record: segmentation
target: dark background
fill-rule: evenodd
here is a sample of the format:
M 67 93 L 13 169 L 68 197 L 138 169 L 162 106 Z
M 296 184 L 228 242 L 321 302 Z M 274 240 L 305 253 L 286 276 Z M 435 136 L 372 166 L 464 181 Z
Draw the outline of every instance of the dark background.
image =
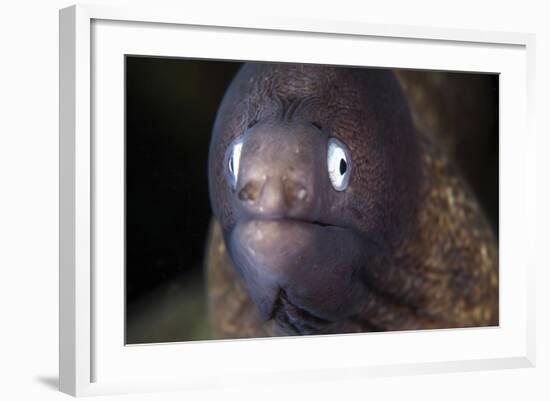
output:
M 130 344 L 207 339 L 211 338 L 207 321 L 206 292 L 203 271 L 203 260 L 211 212 L 208 195 L 207 159 L 210 134 L 218 107 L 226 88 L 242 63 L 234 62 L 126 56 L 126 326 L 126 342 Z M 454 131 L 466 130 L 470 132 L 457 147 L 473 147 L 483 156 L 473 159 L 471 151 L 462 152 L 466 157 L 457 157 L 463 170 L 470 180 L 494 228 L 498 232 L 498 76 L 484 77 L 481 87 L 482 99 L 474 91 L 464 92 L 461 88 L 468 79 L 465 74 L 428 72 L 413 73 L 420 75 L 415 80 L 425 86 L 432 85 L 438 93 L 433 108 L 443 123 L 450 121 Z M 452 109 L 461 103 L 476 108 L 476 101 L 483 106 L 484 120 L 472 122 L 469 115 L 457 116 Z M 480 131 L 490 131 L 479 144 Z M 447 85 L 449 89 L 441 91 L 440 85 Z
M 239 67 L 239 63 L 127 56 L 126 61 L 126 255 L 127 343 L 169 341 L 208 337 L 202 263 L 211 211 L 208 198 L 207 159 L 210 133 L 218 106 L 229 83 Z

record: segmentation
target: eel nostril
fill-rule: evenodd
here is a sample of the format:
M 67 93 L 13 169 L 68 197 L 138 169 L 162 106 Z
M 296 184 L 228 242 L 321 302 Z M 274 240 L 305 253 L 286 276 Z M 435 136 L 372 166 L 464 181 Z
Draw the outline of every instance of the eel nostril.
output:
M 306 188 L 302 185 L 292 180 L 284 180 L 284 187 L 285 197 L 288 205 L 293 205 L 297 203 L 304 202 L 306 199 L 308 194 Z
M 305 186 L 287 176 L 281 177 L 268 177 L 262 180 L 251 180 L 244 185 L 236 194 L 238 198 L 241 202 L 245 203 L 247 208 L 251 208 L 265 214 L 283 214 L 293 208 L 299 207 L 307 202 L 309 195 Z
M 251 181 L 246 184 L 238 193 L 238 198 L 242 201 L 255 201 L 258 197 L 261 191 L 261 185 L 259 185 L 259 183 L 255 181 Z

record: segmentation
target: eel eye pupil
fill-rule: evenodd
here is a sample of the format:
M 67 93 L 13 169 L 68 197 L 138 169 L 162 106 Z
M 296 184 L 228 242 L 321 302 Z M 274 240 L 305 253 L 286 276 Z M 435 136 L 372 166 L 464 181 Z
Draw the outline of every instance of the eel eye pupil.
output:
M 347 169 L 347 164 L 345 160 L 343 159 L 341 159 L 339 168 L 340 172 L 341 175 L 345 174 L 345 173 Z

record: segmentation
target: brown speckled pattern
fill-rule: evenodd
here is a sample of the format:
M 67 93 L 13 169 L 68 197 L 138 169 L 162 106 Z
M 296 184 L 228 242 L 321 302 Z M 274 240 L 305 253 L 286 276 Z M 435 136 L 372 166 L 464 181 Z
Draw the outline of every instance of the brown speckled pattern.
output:
M 430 174 L 432 184 L 426 190 L 426 206 L 418 215 L 418 246 L 424 246 L 426 258 L 417 262 L 418 271 L 434 284 L 425 289 L 428 299 L 438 299 L 439 302 L 428 301 L 428 307 L 440 316 L 444 316 L 457 326 L 471 326 L 494 325 L 498 323 L 498 251 L 496 239 L 471 190 L 460 176 L 454 170 L 445 156 L 436 150 L 433 144 L 425 143 L 426 151 L 424 157 L 424 167 Z M 404 254 L 411 251 L 404 250 Z
M 373 277 L 375 284 L 382 288 L 392 287 L 392 299 L 381 296 L 368 303 L 362 315 L 372 325 L 382 330 L 395 330 L 498 325 L 498 249 L 496 239 L 472 192 L 444 155 L 429 138 L 424 137 L 422 141 L 423 153 L 423 167 L 426 177 L 421 195 L 421 206 L 418 210 L 408 238 L 393 253 L 393 260 L 386 273 L 379 278 Z
M 452 159 L 476 194 L 482 206 L 486 209 L 487 215 L 494 225 L 498 225 L 498 126 L 499 100 L 498 78 L 485 74 L 451 74 L 444 72 L 431 72 L 408 70 L 397 70 L 396 75 L 407 98 L 415 125 L 419 131 L 428 133 L 437 138 L 444 152 Z

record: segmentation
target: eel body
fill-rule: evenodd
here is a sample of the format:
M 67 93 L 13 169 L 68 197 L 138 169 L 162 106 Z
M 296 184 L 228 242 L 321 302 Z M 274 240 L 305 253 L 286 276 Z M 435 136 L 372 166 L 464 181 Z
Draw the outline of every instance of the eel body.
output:
M 210 196 L 214 214 L 208 241 L 206 262 L 210 319 L 216 338 L 230 338 L 485 326 L 498 325 L 498 241 L 474 189 L 476 185 L 461 166 L 458 132 L 434 120 L 434 109 L 428 101 L 413 96 L 427 84 L 413 74 L 384 70 L 286 64 L 246 64 L 234 79 L 221 104 L 213 131 L 209 161 Z

